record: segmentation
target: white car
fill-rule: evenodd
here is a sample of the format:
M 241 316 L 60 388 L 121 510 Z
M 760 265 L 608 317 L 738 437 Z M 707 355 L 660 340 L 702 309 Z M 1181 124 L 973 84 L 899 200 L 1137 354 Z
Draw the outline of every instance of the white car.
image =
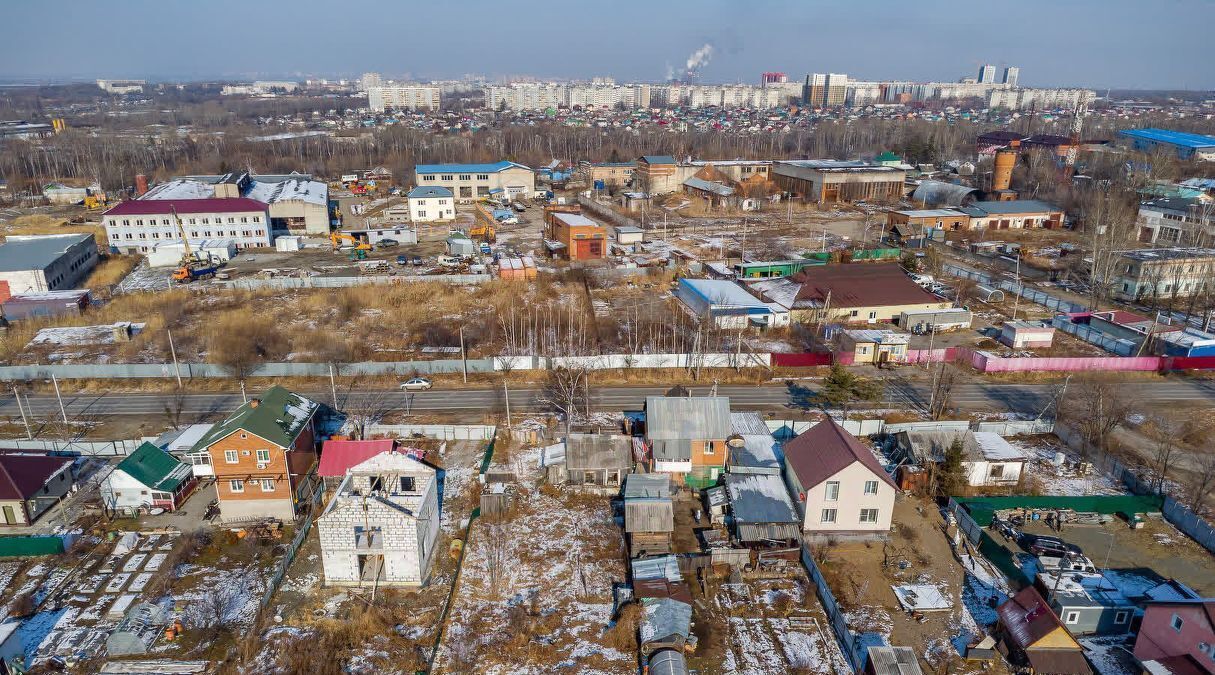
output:
M 416 377 L 405 382 L 400 385 L 400 389 L 411 391 L 422 391 L 431 389 L 433 384 L 428 378 Z

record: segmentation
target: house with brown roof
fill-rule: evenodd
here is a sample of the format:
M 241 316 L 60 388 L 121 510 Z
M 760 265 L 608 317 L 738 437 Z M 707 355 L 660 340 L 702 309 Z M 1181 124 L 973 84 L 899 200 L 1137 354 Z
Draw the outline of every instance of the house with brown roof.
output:
M 889 532 L 897 487 L 871 450 L 831 419 L 827 418 L 802 434 L 785 443 L 785 482 L 797 505 L 803 530 L 808 533 L 838 535 L 880 535 Z
M 998 650 L 1015 666 L 1026 669 L 1034 675 L 1091 675 L 1093 671 L 1086 660 L 1081 646 L 1050 608 L 1047 602 L 1033 586 L 1028 586 L 996 608 L 1000 620 L 995 634 L 999 637 Z
M 46 455 L 0 454 L 0 526 L 28 526 L 72 491 L 74 484 L 73 459 Z
M 765 301 L 777 303 L 788 308 L 793 321 L 859 323 L 892 322 L 904 312 L 952 308 L 953 303 L 931 294 L 912 281 L 898 264 L 873 264 L 851 263 L 806 267 L 791 277 L 769 280 L 751 287 L 763 295 Z

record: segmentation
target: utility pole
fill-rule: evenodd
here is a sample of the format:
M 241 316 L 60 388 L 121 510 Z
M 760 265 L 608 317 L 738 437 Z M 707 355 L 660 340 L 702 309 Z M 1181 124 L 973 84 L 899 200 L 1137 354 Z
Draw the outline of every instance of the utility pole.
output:
M 504 378 L 503 383 L 505 399 L 506 413 L 507 425 L 508 429 L 512 426 L 511 419 L 510 405 L 509 398 L 509 391 L 507 383 Z
M 1023 290 L 1020 279 L 1019 272 L 1021 260 L 1021 255 L 1019 250 L 1018 252 L 1016 262 L 1016 273 L 1017 293 L 1014 304 L 1014 309 L 1011 320 L 1016 321 L 1019 307 L 1019 301 Z
M 52 380 L 64 423 L 68 424 L 68 419 L 63 401 L 61 395 L 56 376 L 52 373 Z
M 243 403 L 247 403 L 248 399 L 246 391 L 246 388 L 244 379 L 240 379 L 240 386 L 242 397 Z
M 178 388 L 182 388 L 182 381 L 180 367 L 175 350 L 174 342 L 172 337 L 171 330 L 166 329 L 170 348 L 175 370 L 175 372 Z
M 338 401 L 336 391 L 335 375 L 333 363 L 329 363 L 329 376 L 331 387 L 331 394 L 335 411 L 338 406 Z
M 32 440 L 33 438 L 26 412 L 22 404 L 19 392 L 15 384 L 14 383 L 12 390 L 20 412 L 26 431 L 28 439 Z
M 463 326 L 461 324 L 459 331 L 460 344 L 463 378 L 463 382 L 467 384 L 467 376 L 468 372 L 467 367 L 467 363 L 465 347 Z

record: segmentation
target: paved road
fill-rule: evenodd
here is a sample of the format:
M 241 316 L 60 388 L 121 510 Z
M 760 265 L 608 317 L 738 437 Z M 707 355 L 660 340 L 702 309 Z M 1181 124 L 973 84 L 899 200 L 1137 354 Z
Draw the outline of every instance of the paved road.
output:
M 504 391 L 500 389 L 458 389 L 411 393 L 396 391 L 363 392 L 351 396 L 376 401 L 376 406 L 422 412 L 472 412 L 501 411 L 504 407 Z M 1053 384 L 966 383 L 954 386 L 952 404 L 964 410 L 1015 411 L 1037 413 L 1051 403 L 1059 388 Z M 70 418 L 117 415 L 164 416 L 166 408 L 177 406 L 173 394 L 142 394 L 76 395 L 64 393 L 64 405 Z M 776 412 L 815 407 L 815 384 L 796 382 L 792 384 L 734 385 L 717 387 L 719 395 L 730 397 L 732 408 Z M 1158 405 L 1163 403 L 1215 405 L 1215 382 L 1178 380 L 1153 382 L 1131 382 L 1126 385 L 1140 401 Z M 668 387 L 592 387 L 592 407 L 599 410 L 639 409 L 647 395 L 661 395 Z M 193 417 L 222 414 L 241 404 L 239 393 L 201 393 L 182 396 L 182 413 Z M 929 401 L 929 386 L 891 378 L 887 381 L 885 406 L 924 409 Z M 536 388 L 510 390 L 511 413 L 538 410 L 545 407 Z M 35 418 L 59 416 L 59 406 L 54 396 L 33 396 L 22 399 Z M 0 416 L 18 417 L 20 413 L 12 395 L 0 397 Z M 333 398 L 328 390 L 303 392 L 316 400 L 331 403 Z M 708 386 L 692 387 L 697 396 L 709 393 Z M 339 406 L 344 408 L 352 403 L 339 391 Z

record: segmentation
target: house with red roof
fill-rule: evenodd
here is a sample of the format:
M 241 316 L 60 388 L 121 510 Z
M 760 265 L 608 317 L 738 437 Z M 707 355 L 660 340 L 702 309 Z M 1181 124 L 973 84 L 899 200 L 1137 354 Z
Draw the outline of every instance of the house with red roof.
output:
M 759 292 L 764 300 L 788 308 L 794 321 L 803 322 L 821 321 L 854 324 L 870 324 L 880 322 L 892 322 L 904 312 L 949 309 L 954 303 L 929 293 L 914 282 L 898 264 L 849 263 L 805 267 L 791 277 L 767 280 L 751 285 L 752 290 Z
M 239 249 L 271 246 L 272 230 L 269 207 L 266 203 L 245 197 L 213 197 L 194 199 L 139 199 L 122 202 L 102 214 L 102 222 L 106 230 L 107 244 L 111 249 L 125 253 L 147 253 L 158 244 L 181 242 L 183 234 L 191 242 L 211 241 L 215 242 L 230 241 Z
M 848 535 L 882 535 L 890 530 L 897 486 L 872 451 L 830 418 L 826 418 L 805 432 L 784 444 L 785 463 L 784 472 L 785 482 L 797 505 L 804 531 L 813 534 Z
M 351 468 L 382 453 L 392 451 L 397 447 L 394 439 L 377 439 L 375 440 L 328 440 L 323 443 L 317 473 L 318 477 L 324 480 L 328 488 L 335 488 L 344 479 Z
M 32 524 L 44 513 L 72 492 L 75 478 L 72 469 L 74 462 L 73 458 L 28 454 L 0 454 L 0 526 L 26 526 Z
M 1215 673 L 1215 598 L 1174 600 L 1147 603 L 1133 652 L 1135 657 L 1142 662 L 1147 672 L 1182 675 Z
M 1012 664 L 1035 675 L 1092 675 L 1093 671 L 1086 659 L 1081 646 L 1051 609 L 1046 601 L 1034 586 L 1028 586 L 997 607 L 998 625 L 995 633 L 998 637 L 997 648 Z

